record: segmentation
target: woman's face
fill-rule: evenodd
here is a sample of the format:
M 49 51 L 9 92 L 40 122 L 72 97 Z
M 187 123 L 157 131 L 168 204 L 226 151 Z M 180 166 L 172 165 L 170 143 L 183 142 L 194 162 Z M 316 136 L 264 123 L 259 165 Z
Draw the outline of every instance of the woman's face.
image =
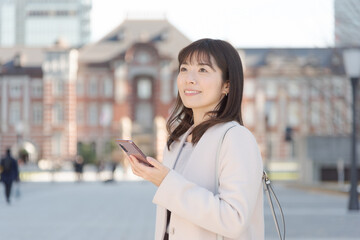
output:
M 217 105 L 226 92 L 228 94 L 228 84 L 223 84 L 222 75 L 222 71 L 217 65 L 212 55 L 210 58 L 210 63 L 203 62 L 199 62 L 195 56 L 191 61 L 189 59 L 180 65 L 179 73 L 177 79 L 177 84 L 180 96 L 183 103 L 187 108 L 191 108 L 195 115 L 195 111 L 206 114 L 204 113 L 214 110 Z

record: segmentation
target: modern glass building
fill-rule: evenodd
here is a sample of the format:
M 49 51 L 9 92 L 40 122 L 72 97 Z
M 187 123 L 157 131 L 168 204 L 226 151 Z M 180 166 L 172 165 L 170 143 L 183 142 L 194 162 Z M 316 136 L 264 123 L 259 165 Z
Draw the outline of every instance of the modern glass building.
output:
M 61 37 L 69 46 L 76 47 L 81 46 L 90 41 L 91 34 L 90 25 L 90 13 L 92 5 L 91 0 L 0 0 L 0 46 L 50 46 Z
M 356 46 L 360 45 L 360 13 L 359 0 L 335 0 L 334 4 L 335 16 L 335 45 L 340 47 L 347 46 Z

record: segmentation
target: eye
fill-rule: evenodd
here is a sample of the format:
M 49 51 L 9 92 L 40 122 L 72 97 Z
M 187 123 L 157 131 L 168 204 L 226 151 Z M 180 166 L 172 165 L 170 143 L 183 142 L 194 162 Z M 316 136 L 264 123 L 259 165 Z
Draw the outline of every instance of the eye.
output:
M 187 69 L 186 67 L 181 67 L 180 70 L 180 72 L 184 72 L 188 70 Z
M 204 68 L 200 68 L 199 71 L 200 72 L 209 72 Z

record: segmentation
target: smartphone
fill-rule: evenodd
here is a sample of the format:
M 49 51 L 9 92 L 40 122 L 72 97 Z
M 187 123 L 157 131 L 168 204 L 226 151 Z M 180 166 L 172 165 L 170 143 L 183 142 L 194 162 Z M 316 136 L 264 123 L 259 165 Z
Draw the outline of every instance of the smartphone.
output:
M 128 156 L 132 155 L 136 157 L 139 161 L 148 166 L 153 167 L 146 159 L 146 156 L 132 140 L 128 140 L 118 139 L 116 141 L 123 150 Z

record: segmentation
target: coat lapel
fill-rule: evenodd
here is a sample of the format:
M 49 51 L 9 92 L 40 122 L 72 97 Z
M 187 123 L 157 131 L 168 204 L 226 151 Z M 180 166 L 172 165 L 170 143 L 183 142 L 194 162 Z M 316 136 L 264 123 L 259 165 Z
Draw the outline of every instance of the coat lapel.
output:
M 194 127 L 190 127 L 183 135 L 181 138 L 179 143 L 173 151 L 170 152 L 172 152 L 170 157 L 168 158 L 169 160 L 166 165 L 170 168 L 173 169 L 173 168 L 180 153 L 183 145 L 193 128 Z

